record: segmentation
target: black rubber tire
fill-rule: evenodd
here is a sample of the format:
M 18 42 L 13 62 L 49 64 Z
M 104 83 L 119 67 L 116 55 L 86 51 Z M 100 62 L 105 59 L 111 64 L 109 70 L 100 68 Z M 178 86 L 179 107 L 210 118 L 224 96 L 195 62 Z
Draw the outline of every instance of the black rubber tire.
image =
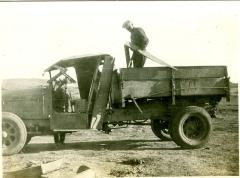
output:
M 24 146 L 28 145 L 31 140 L 32 136 L 28 135 L 27 134 L 27 138 Z
M 168 123 L 165 123 L 169 121 L 166 121 L 158 119 L 153 119 L 155 120 L 151 120 L 151 128 L 154 134 L 163 141 L 170 141 L 172 140 L 169 132 L 168 131 Z
M 3 112 L 2 115 L 2 149 L 3 155 L 10 155 L 15 154 L 21 151 L 25 144 L 27 139 L 27 130 L 25 125 L 21 118 L 16 115 L 12 113 L 7 112 Z
M 170 133 L 172 138 L 175 143 L 183 148 L 190 149 L 200 148 L 201 147 L 206 144 L 212 131 L 211 118 L 208 112 L 203 108 L 195 106 L 187 106 L 183 111 L 179 112 L 173 120 L 171 120 L 170 125 Z

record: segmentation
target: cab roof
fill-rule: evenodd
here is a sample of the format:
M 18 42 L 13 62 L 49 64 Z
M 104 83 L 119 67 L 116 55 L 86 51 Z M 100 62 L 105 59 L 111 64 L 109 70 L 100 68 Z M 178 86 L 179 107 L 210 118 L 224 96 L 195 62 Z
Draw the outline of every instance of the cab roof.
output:
M 86 54 L 84 55 L 74 56 L 66 58 L 63 59 L 58 61 L 46 69 L 45 68 L 44 72 L 48 72 L 54 70 L 56 70 L 57 69 L 53 66 L 57 66 L 55 65 L 66 68 L 67 67 L 73 67 L 79 64 L 85 63 L 87 62 L 91 63 L 91 62 L 95 63 L 97 60 L 102 59 L 107 56 L 111 56 L 108 54 Z

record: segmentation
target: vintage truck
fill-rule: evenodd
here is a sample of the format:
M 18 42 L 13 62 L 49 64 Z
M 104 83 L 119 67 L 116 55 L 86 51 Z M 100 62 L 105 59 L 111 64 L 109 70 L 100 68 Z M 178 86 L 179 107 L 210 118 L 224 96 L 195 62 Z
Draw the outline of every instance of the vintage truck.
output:
M 114 70 L 114 63 L 115 59 L 110 55 L 106 54 L 100 54 L 96 55 L 91 55 L 79 56 L 61 60 L 50 66 L 45 71 L 49 76 L 49 80 L 45 82 L 40 82 L 29 79 L 32 84 L 27 87 L 21 87 L 21 83 L 15 88 L 2 84 L 2 135 L 3 155 L 9 155 L 17 153 L 28 143 L 33 136 L 45 135 L 50 134 L 55 136 L 55 143 L 63 142 L 66 133 L 71 133 L 83 129 L 96 129 L 104 131 L 108 133 L 112 128 L 130 124 L 141 125 L 150 125 L 153 132 L 156 136 L 163 140 L 173 140 L 179 147 L 192 149 L 200 147 L 207 143 L 212 128 L 210 115 L 214 116 L 215 108 L 223 96 L 229 99 L 229 79 L 226 66 L 204 66 L 166 67 L 122 68 L 118 70 Z M 62 110 L 57 110 L 55 105 L 60 103 L 56 95 L 56 87 L 60 78 L 64 78 L 68 81 L 65 87 L 76 81 L 79 97 L 74 99 L 70 97 L 61 98 L 68 102 L 71 107 L 70 111 L 63 103 Z M 69 67 L 74 70 L 75 80 L 68 72 Z

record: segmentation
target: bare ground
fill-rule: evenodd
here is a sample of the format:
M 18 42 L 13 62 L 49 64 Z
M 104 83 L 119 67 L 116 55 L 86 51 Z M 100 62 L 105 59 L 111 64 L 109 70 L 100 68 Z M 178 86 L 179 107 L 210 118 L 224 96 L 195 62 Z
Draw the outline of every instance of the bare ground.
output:
M 130 126 L 124 129 L 116 129 L 108 135 L 101 132 L 90 130 L 83 130 L 66 137 L 66 144 L 60 148 L 56 148 L 52 136 L 34 137 L 24 150 L 19 154 L 11 156 L 3 157 L 3 171 L 8 171 L 20 169 L 33 164 L 38 164 L 62 158 L 64 158 L 64 162 L 60 170 L 47 174 L 46 177 L 57 178 L 66 178 L 74 176 L 79 166 L 86 165 L 91 168 L 96 172 L 97 177 L 121 177 L 130 176 L 134 177 L 157 176 L 234 176 L 239 175 L 238 116 L 238 111 L 237 99 L 230 103 L 222 101 L 219 106 L 217 118 L 213 119 L 213 131 L 208 144 L 202 148 L 193 150 L 184 150 L 180 148 L 173 142 L 160 141 L 152 132 L 149 126 Z

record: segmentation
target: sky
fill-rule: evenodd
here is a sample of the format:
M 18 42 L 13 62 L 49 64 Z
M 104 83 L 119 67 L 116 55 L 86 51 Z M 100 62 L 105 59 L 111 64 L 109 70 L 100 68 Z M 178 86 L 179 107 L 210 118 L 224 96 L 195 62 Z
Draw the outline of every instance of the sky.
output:
M 123 29 L 122 25 L 125 20 L 131 20 L 136 27 L 142 27 L 145 31 L 150 41 L 147 50 L 159 58 L 172 65 L 177 66 L 220 65 L 226 65 L 228 68 L 228 72 L 232 82 L 239 82 L 238 72 L 239 68 L 240 48 L 240 2 L 230 2 L 226 1 L 214 2 L 169 1 L 159 2 L 138 2 L 42 2 L 0 3 L 0 49 L 1 71 L 0 75 L 2 79 L 9 78 L 43 78 L 42 73 L 48 66 L 61 59 L 77 55 L 103 53 L 107 53 L 115 57 L 115 61 L 116 68 L 126 67 L 123 44 L 128 41 L 130 36 L 129 32 Z M 158 66 L 160 65 L 148 60 L 145 66 Z

